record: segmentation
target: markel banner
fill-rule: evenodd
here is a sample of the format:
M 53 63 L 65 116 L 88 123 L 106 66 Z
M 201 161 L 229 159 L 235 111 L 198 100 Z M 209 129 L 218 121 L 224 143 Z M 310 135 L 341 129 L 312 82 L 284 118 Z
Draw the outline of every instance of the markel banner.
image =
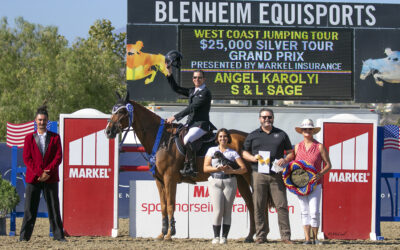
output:
M 346 119 L 337 118 L 323 121 L 322 126 L 323 142 L 328 151 L 332 165 L 332 169 L 324 177 L 324 182 L 322 206 L 322 231 L 325 237 L 329 239 L 376 239 L 376 172 L 376 141 L 377 121 L 366 121 L 347 117 Z
M 60 204 L 65 231 L 67 235 L 74 236 L 111 236 L 116 237 L 118 232 L 118 170 L 119 166 L 118 161 L 118 140 L 108 140 L 104 131 L 107 125 L 107 120 L 110 116 L 93 109 L 84 109 L 71 114 L 60 114 L 60 133 L 64 150 L 62 166 L 60 172 Z
M 176 238 L 213 238 L 212 219 L 213 206 L 210 199 L 207 182 L 203 182 L 193 185 L 184 183 L 178 184 L 177 189 L 175 210 L 176 230 Z M 130 183 L 130 235 L 133 237 L 156 237 L 161 231 L 162 221 L 161 206 L 155 181 L 146 181 L 132 180 Z M 234 239 L 243 238 L 247 236 L 250 224 L 248 210 L 243 199 L 237 191 L 232 210 L 232 222 L 229 234 L 229 238 Z M 301 213 L 298 200 L 295 194 L 288 192 L 288 207 L 292 239 L 303 239 L 304 235 L 301 220 Z M 268 213 L 269 217 L 270 232 L 267 239 L 280 239 L 276 208 L 271 208 Z

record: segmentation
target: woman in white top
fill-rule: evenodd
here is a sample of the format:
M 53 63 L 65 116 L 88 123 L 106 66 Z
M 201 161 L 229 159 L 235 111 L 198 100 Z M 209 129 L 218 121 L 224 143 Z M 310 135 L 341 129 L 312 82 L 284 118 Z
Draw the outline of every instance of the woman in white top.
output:
M 209 148 L 205 157 L 204 166 L 204 173 L 210 173 L 209 182 L 209 191 L 213 206 L 213 224 L 214 238 L 211 243 L 216 244 L 216 243 L 225 244 L 228 235 L 231 223 L 231 217 L 233 202 L 236 194 L 237 186 L 236 178 L 234 174 L 244 174 L 247 170 L 245 164 L 237 152 L 229 148 L 228 145 L 232 140 L 230 135 L 227 129 L 223 128 L 217 131 L 216 140 L 218 146 Z M 222 165 L 220 159 L 213 157 L 216 151 L 221 152 L 225 158 L 237 164 L 239 168 L 235 169 L 228 165 Z M 222 226 L 222 235 L 220 238 L 221 224 Z

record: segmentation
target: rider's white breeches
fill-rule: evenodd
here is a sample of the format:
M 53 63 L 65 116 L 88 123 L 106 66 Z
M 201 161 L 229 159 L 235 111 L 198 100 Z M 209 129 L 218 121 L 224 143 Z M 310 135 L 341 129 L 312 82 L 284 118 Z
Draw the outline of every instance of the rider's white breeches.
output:
M 191 127 L 188 132 L 185 136 L 183 140 L 185 145 L 188 143 L 186 142 L 192 142 L 198 139 L 208 132 L 198 127 Z

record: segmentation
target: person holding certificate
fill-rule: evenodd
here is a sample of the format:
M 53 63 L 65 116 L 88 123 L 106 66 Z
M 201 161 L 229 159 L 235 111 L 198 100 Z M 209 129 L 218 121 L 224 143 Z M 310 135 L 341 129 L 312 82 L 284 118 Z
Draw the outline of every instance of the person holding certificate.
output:
M 283 166 L 293 160 L 294 156 L 292 145 L 288 136 L 284 131 L 273 126 L 274 118 L 273 110 L 266 108 L 262 108 L 259 113 L 259 117 L 260 127 L 249 134 L 246 139 L 243 146 L 243 158 L 252 163 L 252 177 L 253 199 L 255 210 L 256 238 L 256 243 L 259 244 L 267 242 L 267 236 L 269 232 L 268 217 L 266 213 L 268 201 L 272 199 L 278 213 L 278 219 L 281 238 L 283 243 L 290 244 L 294 243 L 290 239 L 291 235 L 287 205 L 286 188 L 283 181 L 281 173 Z M 286 150 L 286 157 L 284 154 Z

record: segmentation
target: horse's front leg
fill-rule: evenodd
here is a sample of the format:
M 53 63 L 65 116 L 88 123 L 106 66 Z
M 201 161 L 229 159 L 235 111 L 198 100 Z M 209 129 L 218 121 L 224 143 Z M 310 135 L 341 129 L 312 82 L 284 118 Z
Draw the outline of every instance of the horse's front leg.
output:
M 152 70 L 148 72 L 151 74 L 149 75 L 151 76 L 145 79 L 145 84 L 149 84 L 149 83 L 153 82 L 157 72 L 158 71 Z
M 373 76 L 377 85 L 383 87 L 384 84 L 382 80 L 381 79 L 382 74 L 377 73 L 376 72 Z
M 167 202 L 167 210 L 169 221 L 169 227 L 167 233 L 164 237 L 164 240 L 171 240 L 173 235 L 176 233 L 174 216 L 175 206 L 176 197 L 177 181 L 171 176 L 169 176 L 165 181 L 165 190 Z
M 167 212 L 165 188 L 164 184 L 158 179 L 156 177 L 156 182 L 160 198 L 161 209 L 162 217 L 162 231 L 160 235 L 155 239 L 159 240 L 163 240 L 165 235 L 167 234 L 168 228 L 168 216 Z

